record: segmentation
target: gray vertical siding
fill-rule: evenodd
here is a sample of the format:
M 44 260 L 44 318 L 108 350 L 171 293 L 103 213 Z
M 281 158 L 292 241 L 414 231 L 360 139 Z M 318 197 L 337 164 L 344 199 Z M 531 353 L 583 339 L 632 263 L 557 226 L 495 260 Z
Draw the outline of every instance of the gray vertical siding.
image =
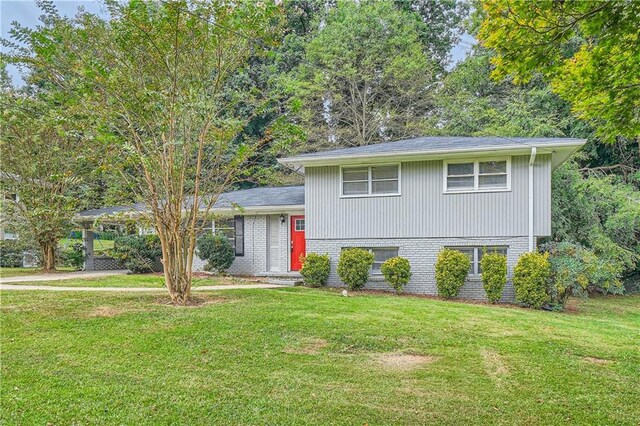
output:
M 340 167 L 334 166 L 305 168 L 307 239 L 395 238 L 448 237 L 496 237 L 523 236 L 528 234 L 528 156 L 513 156 L 511 162 L 511 191 L 481 193 L 443 194 L 442 161 L 437 160 L 401 163 L 401 196 L 354 198 L 340 198 Z M 536 236 L 550 235 L 550 154 L 537 156 L 534 169 L 535 207 L 534 226 Z

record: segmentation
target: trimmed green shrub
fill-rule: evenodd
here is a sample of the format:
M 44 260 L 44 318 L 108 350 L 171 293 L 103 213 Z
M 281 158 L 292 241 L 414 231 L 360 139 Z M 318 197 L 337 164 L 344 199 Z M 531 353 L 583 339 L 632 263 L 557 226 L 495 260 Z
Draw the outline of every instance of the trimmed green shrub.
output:
M 496 303 L 502 296 L 503 291 L 507 281 L 507 260 L 505 255 L 495 252 L 484 252 L 481 261 L 482 279 L 483 287 L 490 303 Z
M 305 256 L 301 256 L 302 266 L 300 272 L 304 279 L 304 283 L 312 287 L 320 287 L 325 285 L 328 279 L 330 272 L 330 259 L 328 255 L 322 255 L 315 253 L 310 253 Z
M 128 269 L 133 273 L 142 273 L 151 272 L 157 270 L 162 256 L 162 252 L 160 240 L 157 235 L 126 235 L 117 237 L 114 241 L 114 247 L 110 255 L 121 262 Z
M 59 260 L 62 265 L 66 267 L 71 267 L 76 270 L 80 270 L 83 268 L 84 264 L 85 257 L 82 243 L 75 243 L 61 250 L 59 254 Z
M 541 307 L 549 300 L 548 291 L 548 282 L 551 274 L 551 270 L 548 258 L 548 253 L 524 253 L 519 259 L 514 270 L 513 284 L 515 289 L 516 301 L 523 304 L 537 309 Z
M 412 275 L 409 261 L 406 259 L 398 256 L 389 259 L 384 262 L 381 267 L 381 271 L 385 279 L 396 292 L 398 294 L 402 293 L 404 287 L 409 281 Z
M 340 255 L 337 268 L 337 272 L 339 277 L 347 286 L 349 290 L 356 290 L 365 286 L 369 279 L 370 270 L 374 262 L 374 255 L 370 251 L 360 248 L 349 248 L 342 250 Z
M 467 277 L 471 265 L 469 257 L 460 251 L 445 248 L 440 251 L 435 265 L 436 273 L 436 282 L 438 293 L 441 297 L 448 298 L 457 296 Z
M 228 238 L 221 234 L 217 234 L 205 233 L 197 239 L 197 254 L 201 259 L 206 260 L 205 270 L 222 274 L 226 273 L 226 271 L 232 264 L 235 258 L 235 250 Z

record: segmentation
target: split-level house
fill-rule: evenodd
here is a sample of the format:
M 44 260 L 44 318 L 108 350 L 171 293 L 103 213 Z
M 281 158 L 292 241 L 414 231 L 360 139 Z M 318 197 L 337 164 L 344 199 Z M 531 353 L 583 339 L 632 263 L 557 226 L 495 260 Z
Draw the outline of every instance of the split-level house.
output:
M 279 159 L 279 163 L 304 175 L 304 186 L 259 188 L 229 192 L 222 195 L 214 208 L 215 213 L 226 218 L 213 221 L 211 229 L 227 234 L 235 246 L 236 258 L 229 272 L 240 275 L 296 277 L 301 266 L 300 257 L 310 252 L 328 254 L 331 260 L 330 286 L 342 285 L 335 270 L 341 250 L 351 247 L 361 247 L 372 251 L 375 258 L 367 288 L 389 289 L 380 272 L 380 266 L 388 258 L 398 256 L 408 258 L 413 276 L 404 291 L 412 293 L 436 294 L 435 264 L 438 253 L 442 248 L 453 248 L 467 254 L 471 260 L 470 274 L 460 296 L 466 298 L 483 298 L 480 262 L 484 249 L 506 254 L 510 277 L 519 256 L 536 248 L 537 239 L 551 235 L 551 172 L 585 143 L 582 139 L 472 137 L 424 137 L 374 145 L 319 152 Z M 90 236 L 90 222 L 123 207 L 80 212 L 78 220 L 87 224 L 85 235 Z M 513 288 L 509 282 L 504 294 L 504 300 L 513 300 Z M 88 268 L 97 267 L 89 257 Z M 203 262 L 196 262 L 194 269 L 202 268 Z

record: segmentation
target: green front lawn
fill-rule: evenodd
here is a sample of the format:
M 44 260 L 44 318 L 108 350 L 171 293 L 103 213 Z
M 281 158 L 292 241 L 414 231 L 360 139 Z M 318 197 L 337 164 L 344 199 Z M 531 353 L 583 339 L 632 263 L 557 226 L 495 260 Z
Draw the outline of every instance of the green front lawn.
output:
M 47 286 L 80 287 L 104 287 L 135 288 L 139 287 L 148 288 L 165 288 L 164 279 L 161 274 L 134 274 L 130 275 L 118 275 L 96 278 L 85 278 L 83 277 L 65 280 L 23 282 L 15 283 L 22 285 Z M 222 285 L 249 284 L 256 284 L 257 280 L 247 280 L 240 278 L 232 277 L 202 276 L 197 276 L 193 278 L 193 287 L 203 286 Z M 5 276 L 3 271 L 7 268 L 1 268 L 0 275 Z M 14 268 L 17 269 L 27 269 L 25 268 Z
M 12 268 L 2 267 L 0 270 L 0 277 L 10 277 L 23 276 L 43 274 L 44 273 L 41 268 L 26 268 L 22 267 Z M 59 268 L 55 273 L 64 272 L 71 272 L 74 270 L 71 268 L 62 267 L 64 268 Z
M 113 249 L 114 245 L 114 240 L 102 240 L 94 239 L 94 251 L 100 252 Z M 67 238 L 59 240 L 59 246 L 63 248 L 71 246 L 75 244 L 81 244 L 83 243 L 82 239 L 71 239 Z
M 193 307 L 172 307 L 158 294 L 102 294 L 90 293 L 2 292 L 1 381 L 0 424 L 416 424 L 637 424 L 640 414 L 640 297 L 613 297 L 574 302 L 575 313 L 556 313 L 397 296 L 362 295 L 346 298 L 336 291 L 289 288 L 274 290 L 236 290 L 196 295 L 207 303 Z

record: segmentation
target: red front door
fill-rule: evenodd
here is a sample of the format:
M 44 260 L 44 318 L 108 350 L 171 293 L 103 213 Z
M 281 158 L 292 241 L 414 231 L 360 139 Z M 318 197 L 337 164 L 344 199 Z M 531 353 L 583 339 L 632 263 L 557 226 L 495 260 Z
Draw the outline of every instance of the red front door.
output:
M 291 271 L 297 271 L 301 269 L 301 264 L 300 257 L 305 255 L 306 244 L 305 239 L 305 216 L 290 216 L 291 224 L 290 222 L 291 231 L 290 229 L 291 241 Z

